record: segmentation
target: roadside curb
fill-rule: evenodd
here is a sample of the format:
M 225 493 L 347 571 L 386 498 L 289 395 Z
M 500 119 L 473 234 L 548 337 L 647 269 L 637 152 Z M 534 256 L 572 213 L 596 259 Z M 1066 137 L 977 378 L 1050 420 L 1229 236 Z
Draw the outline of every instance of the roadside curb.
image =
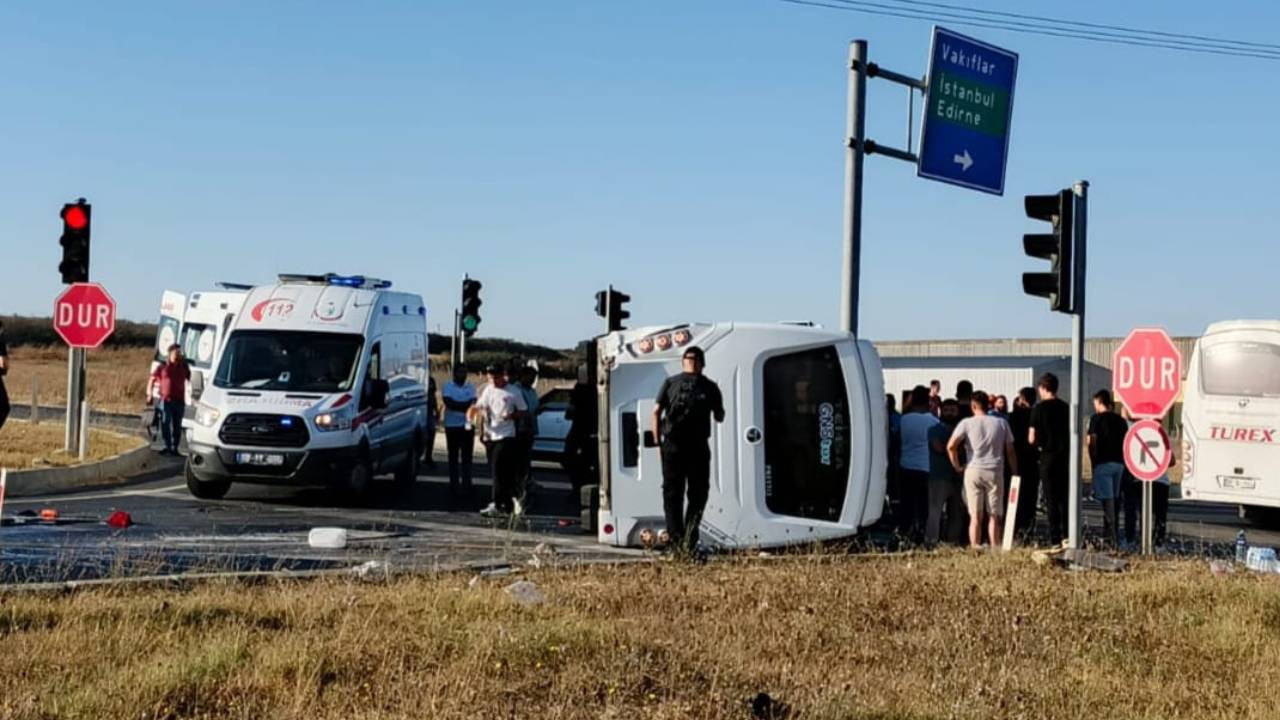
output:
M 9 470 L 7 476 L 6 497 L 28 497 L 105 486 L 123 485 L 132 477 L 158 468 L 166 464 L 163 457 L 158 455 L 147 445 L 109 458 L 99 462 L 75 466 Z

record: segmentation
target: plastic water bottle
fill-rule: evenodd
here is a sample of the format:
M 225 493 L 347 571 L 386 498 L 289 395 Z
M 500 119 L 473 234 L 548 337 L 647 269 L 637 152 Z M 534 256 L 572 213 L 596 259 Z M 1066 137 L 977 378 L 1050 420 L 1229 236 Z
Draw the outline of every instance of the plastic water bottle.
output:
M 1246 535 L 1244 530 L 1240 530 L 1236 536 L 1235 547 L 1235 558 L 1236 562 L 1241 564 L 1245 563 L 1247 555 L 1247 544 Z

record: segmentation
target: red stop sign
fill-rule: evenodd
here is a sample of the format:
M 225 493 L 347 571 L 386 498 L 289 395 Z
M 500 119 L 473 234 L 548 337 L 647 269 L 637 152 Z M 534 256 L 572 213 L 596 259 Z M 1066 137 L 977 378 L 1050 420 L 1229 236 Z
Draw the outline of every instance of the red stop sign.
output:
M 1116 397 L 1134 417 L 1155 418 L 1163 417 L 1173 405 L 1179 395 L 1182 376 L 1182 355 L 1164 330 L 1156 328 L 1139 328 L 1132 331 L 1115 352 L 1113 359 L 1113 386 Z
M 94 283 L 76 283 L 67 288 L 55 301 L 54 312 L 54 328 L 70 347 L 77 348 L 97 348 L 114 332 L 116 309 L 115 302 L 101 285 Z

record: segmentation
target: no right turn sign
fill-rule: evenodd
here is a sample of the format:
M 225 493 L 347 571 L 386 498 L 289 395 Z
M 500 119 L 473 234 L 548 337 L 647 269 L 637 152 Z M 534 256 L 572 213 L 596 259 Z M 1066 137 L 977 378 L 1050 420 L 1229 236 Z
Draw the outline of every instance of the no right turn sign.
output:
M 1170 466 L 1172 459 L 1172 449 L 1168 435 L 1157 421 L 1143 420 L 1134 424 L 1129 430 L 1124 441 L 1124 451 L 1127 469 L 1140 481 L 1151 482 L 1163 476 Z

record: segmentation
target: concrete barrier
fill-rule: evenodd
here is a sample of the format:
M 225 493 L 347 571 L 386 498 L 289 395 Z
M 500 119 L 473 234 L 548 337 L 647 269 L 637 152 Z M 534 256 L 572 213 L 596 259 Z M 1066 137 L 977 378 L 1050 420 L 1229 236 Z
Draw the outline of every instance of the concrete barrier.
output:
M 147 445 L 140 447 L 98 462 L 81 465 L 17 470 L 8 470 L 7 478 L 6 497 L 26 497 L 78 490 L 88 488 L 123 484 L 129 478 L 173 463 L 173 459 L 160 456 Z

